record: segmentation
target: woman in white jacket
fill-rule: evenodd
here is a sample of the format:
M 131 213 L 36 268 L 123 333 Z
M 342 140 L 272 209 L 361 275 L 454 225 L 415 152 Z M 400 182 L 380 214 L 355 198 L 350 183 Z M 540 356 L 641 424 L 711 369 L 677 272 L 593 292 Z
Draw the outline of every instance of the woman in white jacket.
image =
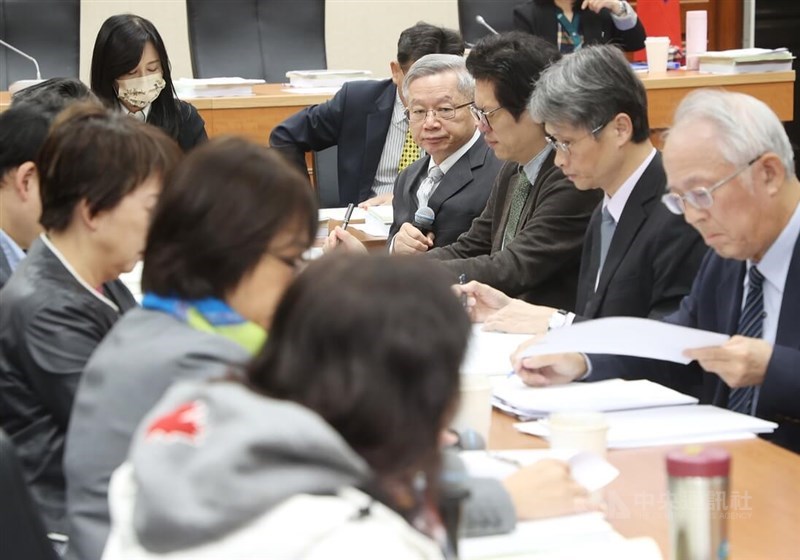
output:
M 470 330 L 468 317 L 449 288 L 448 277 L 432 263 L 414 259 L 334 255 L 313 264 L 296 280 L 277 309 L 266 346 L 249 370 L 249 388 L 234 381 L 176 384 L 138 428 L 128 462 L 115 473 L 111 488 L 112 531 L 104 556 L 106 560 L 139 558 L 190 559 L 441 559 L 443 528 L 436 512 L 440 432 L 447 426 L 457 402 L 460 365 Z

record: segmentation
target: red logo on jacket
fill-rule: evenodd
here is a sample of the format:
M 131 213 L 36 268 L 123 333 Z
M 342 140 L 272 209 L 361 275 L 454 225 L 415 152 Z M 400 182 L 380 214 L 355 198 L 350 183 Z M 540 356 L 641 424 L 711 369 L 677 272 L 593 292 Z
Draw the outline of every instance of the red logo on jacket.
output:
M 171 441 L 181 441 L 196 445 L 205 433 L 207 412 L 205 404 L 199 401 L 193 401 L 181 405 L 172 411 L 154 420 L 146 429 L 145 440 L 156 438 Z

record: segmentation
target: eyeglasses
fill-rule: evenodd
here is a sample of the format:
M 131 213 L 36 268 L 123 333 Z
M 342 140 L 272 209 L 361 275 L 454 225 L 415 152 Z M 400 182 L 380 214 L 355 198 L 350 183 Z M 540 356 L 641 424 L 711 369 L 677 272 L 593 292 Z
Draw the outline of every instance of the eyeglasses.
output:
M 453 107 L 448 107 L 446 106 L 428 110 L 419 108 L 411 109 L 405 109 L 405 116 L 408 121 L 412 123 L 419 123 L 424 121 L 431 112 L 434 119 L 451 120 L 455 118 L 456 111 L 461 108 L 471 105 L 474 102 L 470 101 Z
M 761 154 L 728 176 L 708 187 L 702 187 L 693 189 L 682 195 L 677 193 L 668 193 L 662 196 L 662 201 L 671 212 L 677 215 L 681 215 L 685 213 L 687 202 L 696 209 L 703 210 L 711 208 L 714 201 L 712 193 L 742 173 L 763 156 L 763 154 Z
M 488 130 L 492 130 L 492 127 L 489 121 L 488 116 L 503 108 L 501 105 L 496 108 L 488 111 L 478 108 L 474 103 L 470 105 L 470 111 L 473 117 L 477 123 Z
M 607 122 L 593 129 L 586 135 L 574 141 L 566 141 L 562 142 L 557 140 L 553 135 L 548 134 L 544 135 L 547 142 L 556 149 L 561 151 L 567 155 L 571 155 L 570 148 L 585 138 L 592 137 L 601 131 L 604 127 L 608 125 L 608 122 Z

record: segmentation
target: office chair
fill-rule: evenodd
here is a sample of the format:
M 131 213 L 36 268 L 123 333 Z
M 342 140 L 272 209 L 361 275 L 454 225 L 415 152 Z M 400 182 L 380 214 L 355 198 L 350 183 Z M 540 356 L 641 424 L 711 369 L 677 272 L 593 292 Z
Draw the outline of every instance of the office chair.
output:
M 340 206 L 338 178 L 338 146 L 333 146 L 322 151 L 314 152 L 314 168 L 320 208 L 335 208 Z
M 284 83 L 287 70 L 327 69 L 325 46 L 325 0 L 229 0 L 224 2 L 217 0 L 186 0 L 191 57 L 194 76 L 198 78 L 224 77 L 260 78 L 272 83 Z
M 33 560 L 58 560 L 58 556 L 50 543 L 43 523 L 30 495 L 19 464 L 14 446 L 9 437 L 0 428 L 0 535 L 0 548 L 3 558 Z
M 23 51 L 37 60 L 43 78 L 58 77 L 70 77 L 77 78 L 79 74 L 80 0 L 0 0 L 0 39 Z M 8 90 L 8 86 L 19 80 L 36 79 L 36 72 L 33 62 L 0 45 L 0 90 Z
M 513 10 L 514 6 L 524 3 L 525 0 L 458 0 L 459 24 L 460 32 L 467 43 L 473 44 L 483 36 L 490 34 L 490 30 L 476 22 L 476 16 L 481 15 L 490 26 L 500 33 L 513 30 Z

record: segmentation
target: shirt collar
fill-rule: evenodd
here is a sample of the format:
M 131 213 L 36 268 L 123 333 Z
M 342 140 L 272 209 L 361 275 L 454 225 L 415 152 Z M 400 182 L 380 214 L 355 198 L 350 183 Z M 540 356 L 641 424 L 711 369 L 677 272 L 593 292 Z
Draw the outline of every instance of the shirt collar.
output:
M 0 249 L 5 255 L 11 270 L 13 271 L 17 266 L 25 257 L 25 253 L 10 236 L 0 229 Z
M 449 156 L 440 164 L 438 166 L 441 170 L 443 174 L 446 174 L 449 170 L 475 143 L 481 135 L 480 131 L 476 129 L 471 139 L 455 152 Z M 428 171 L 430 171 L 436 165 L 431 157 L 429 160 Z
M 544 148 L 533 158 L 523 166 L 523 170 L 530 183 L 534 183 L 543 165 L 545 160 L 549 155 L 552 150 L 552 146 L 550 144 L 546 144 Z
M 113 309 L 118 313 L 120 313 L 119 307 L 112 301 L 97 290 L 92 287 L 84 280 L 78 274 L 66 259 L 47 237 L 45 233 L 40 234 L 40 238 L 45 245 L 61 263 L 68 272 L 74 277 L 76 281 L 92 295 Z
M 607 208 L 616 223 L 619 223 L 622 213 L 631 193 L 646 169 L 651 163 L 657 152 L 654 147 L 650 153 L 633 173 L 629 176 L 612 197 L 605 195 L 603 201 L 603 209 Z
M 121 111 L 127 115 L 140 120 L 146 122 L 150 112 L 151 108 L 151 104 L 149 104 L 140 111 L 136 112 L 132 112 L 120 101 L 117 102 Z
M 789 221 L 782 231 L 766 252 L 760 262 L 755 263 L 749 259 L 747 263 L 748 269 L 755 264 L 766 280 L 779 290 L 783 295 L 791 261 L 791 256 L 796 243 L 800 242 L 800 204 L 798 204 Z

